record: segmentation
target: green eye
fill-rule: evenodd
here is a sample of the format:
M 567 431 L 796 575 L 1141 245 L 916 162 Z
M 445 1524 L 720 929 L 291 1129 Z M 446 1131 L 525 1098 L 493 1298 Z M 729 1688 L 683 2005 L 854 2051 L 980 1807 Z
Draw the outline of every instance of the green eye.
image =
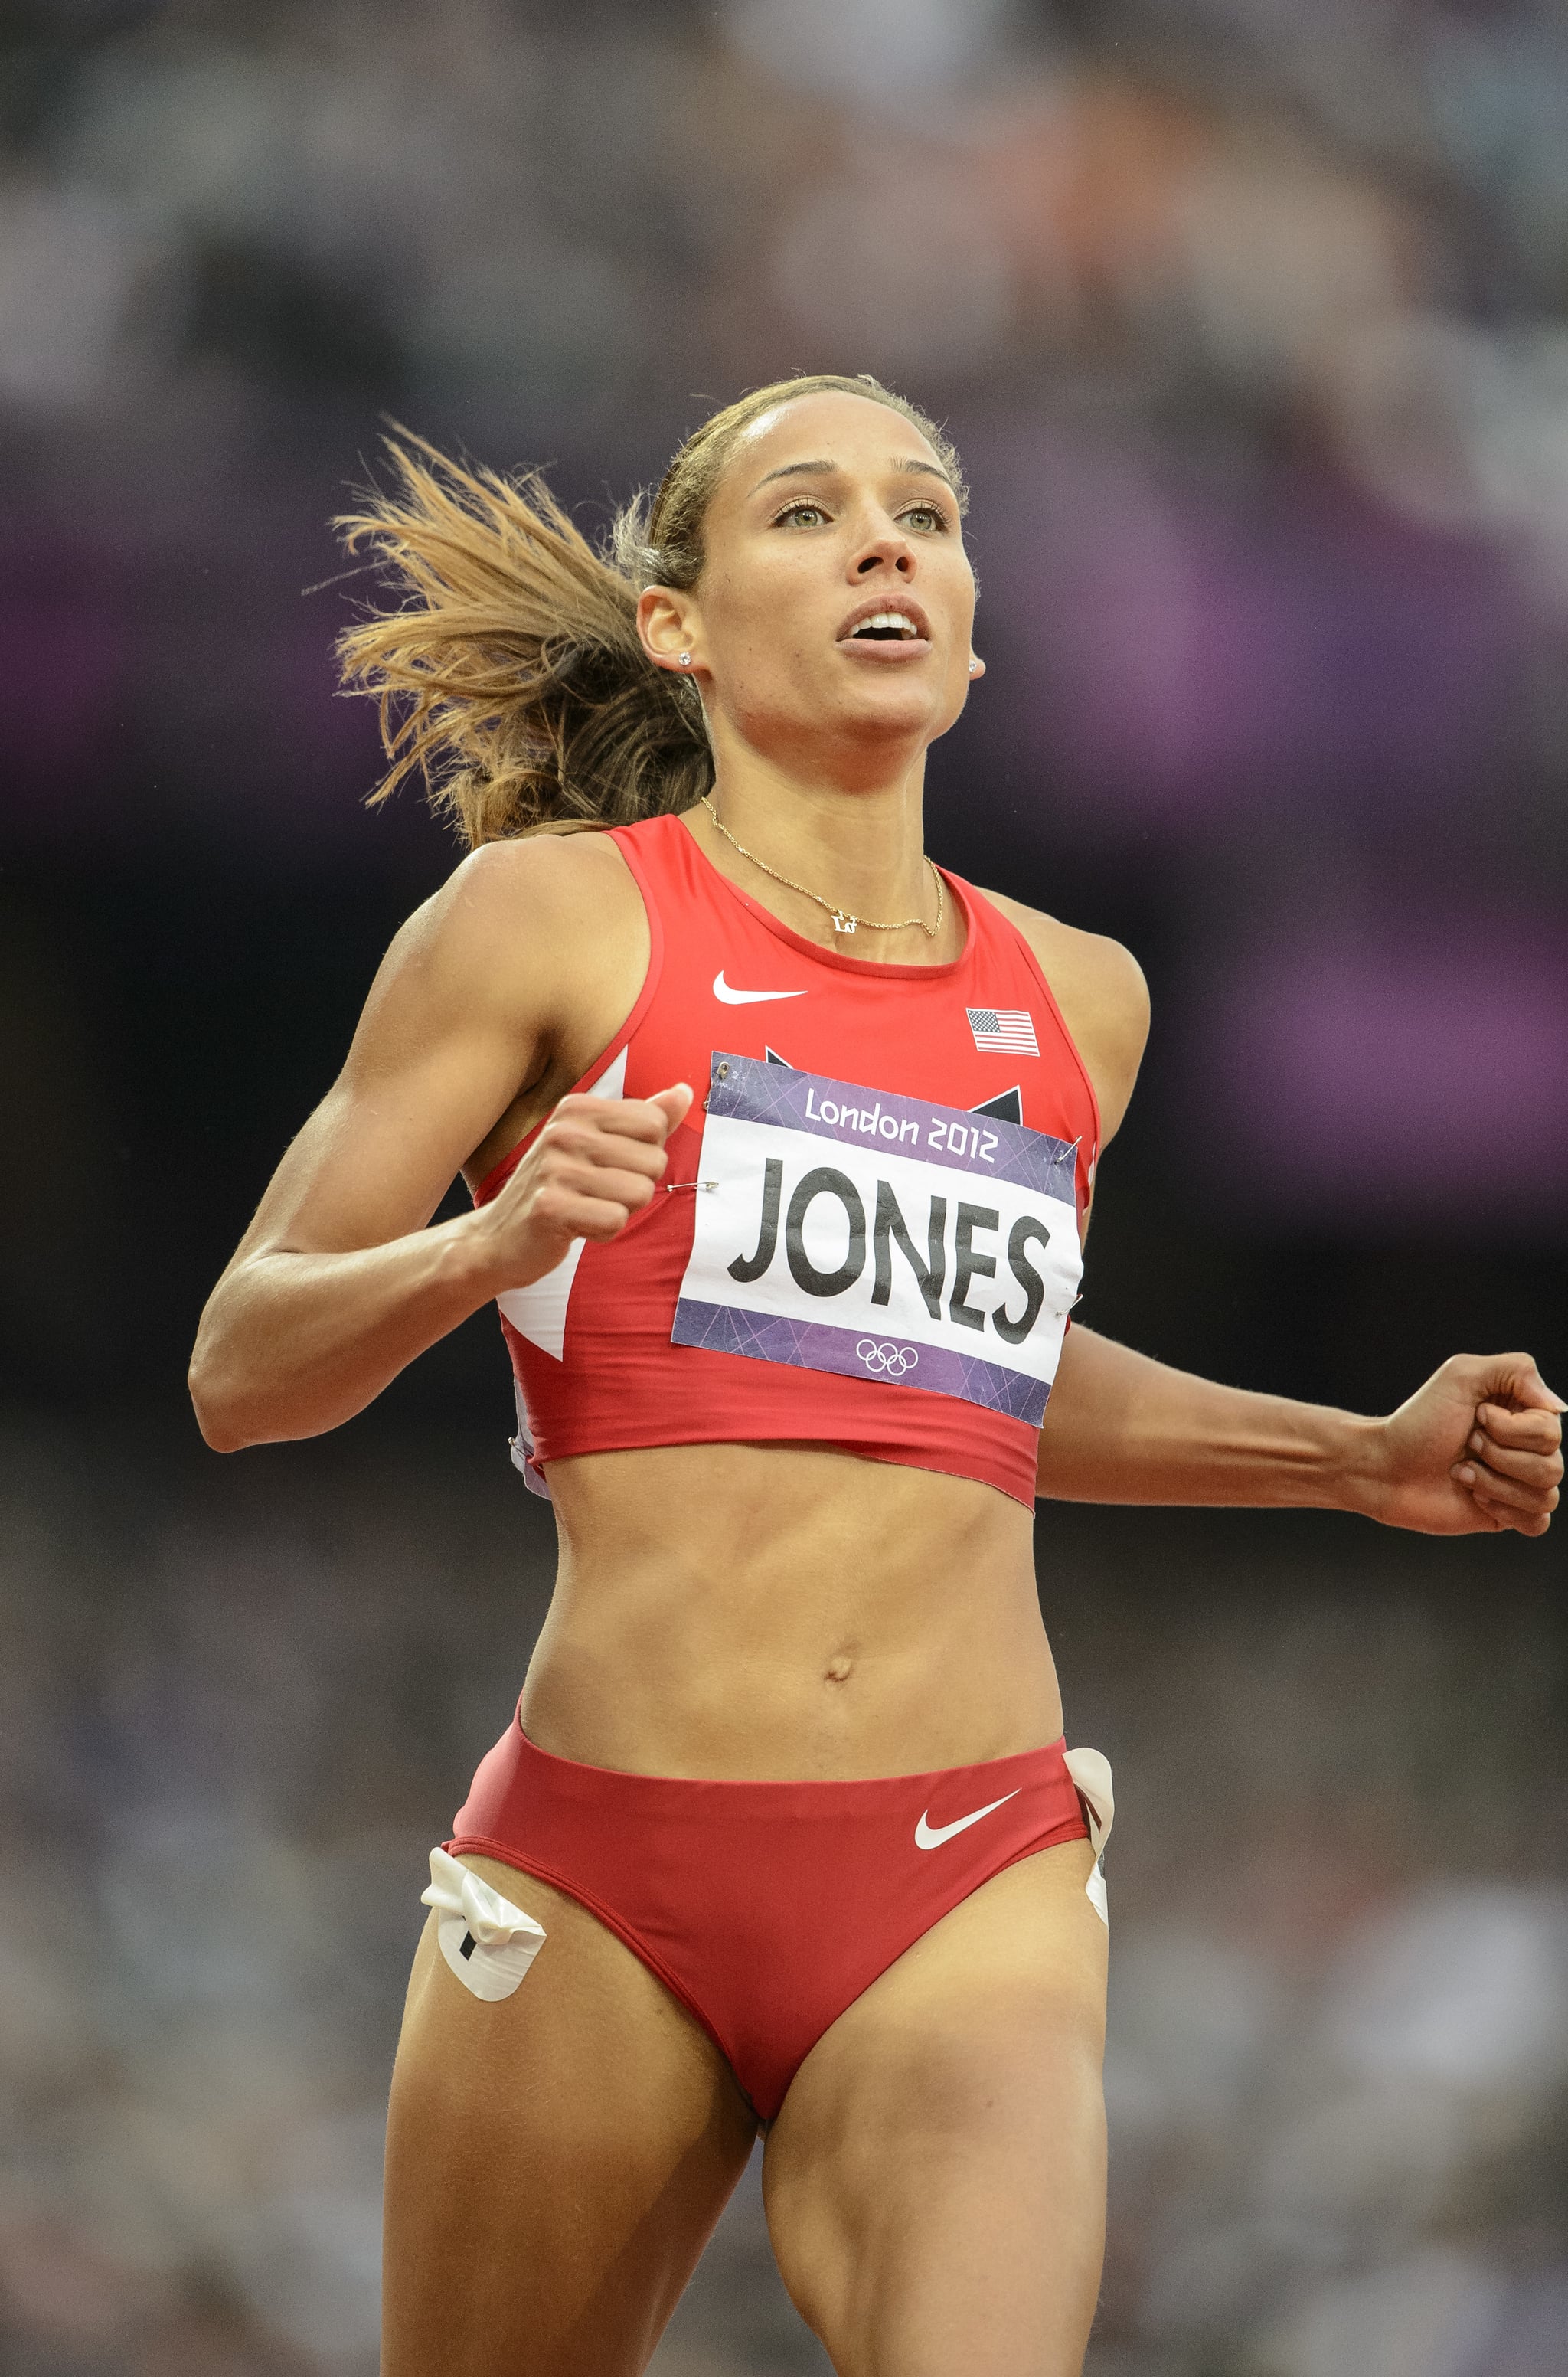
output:
M 807 524 L 815 524 L 826 520 L 827 515 L 818 504 L 802 501 L 789 506 L 778 516 L 776 523 L 780 525 L 800 520 L 803 515 L 811 515 L 811 521 Z
M 909 508 L 902 516 L 906 520 L 917 523 L 926 530 L 944 531 L 947 525 L 945 517 L 938 507 L 931 505 L 920 505 Z

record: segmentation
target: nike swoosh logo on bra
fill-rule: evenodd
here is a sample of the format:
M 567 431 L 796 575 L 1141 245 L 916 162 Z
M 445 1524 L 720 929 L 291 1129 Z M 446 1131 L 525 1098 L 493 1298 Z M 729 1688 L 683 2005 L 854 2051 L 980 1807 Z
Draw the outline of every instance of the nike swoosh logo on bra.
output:
M 714 996 L 723 1003 L 738 1005 L 789 998 L 807 995 L 804 990 L 784 991 L 736 989 L 727 985 L 722 969 L 716 975 L 712 985 Z
M 933 1848 L 981 1820 L 1018 1793 L 1015 1791 L 944 1826 L 932 1829 L 928 1822 L 929 1810 L 922 1814 L 915 1829 L 915 1840 L 918 1846 L 925 1851 Z

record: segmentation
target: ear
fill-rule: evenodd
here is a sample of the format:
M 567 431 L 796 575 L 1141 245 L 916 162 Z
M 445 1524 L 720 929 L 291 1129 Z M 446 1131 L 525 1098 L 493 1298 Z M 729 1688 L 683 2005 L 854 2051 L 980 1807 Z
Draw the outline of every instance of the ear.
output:
M 702 663 L 698 639 L 700 624 L 695 603 L 691 595 L 669 587 L 656 586 L 646 589 L 639 598 L 636 615 L 637 630 L 645 651 L 655 664 L 681 675 L 695 674 Z

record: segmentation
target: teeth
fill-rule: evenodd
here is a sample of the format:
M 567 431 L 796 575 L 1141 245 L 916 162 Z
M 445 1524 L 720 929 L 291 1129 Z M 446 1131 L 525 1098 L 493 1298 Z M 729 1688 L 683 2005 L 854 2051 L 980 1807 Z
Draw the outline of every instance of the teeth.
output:
M 883 611 L 859 622 L 853 633 L 860 634 L 874 629 L 895 630 L 909 638 L 918 638 L 919 631 L 912 620 L 901 611 Z

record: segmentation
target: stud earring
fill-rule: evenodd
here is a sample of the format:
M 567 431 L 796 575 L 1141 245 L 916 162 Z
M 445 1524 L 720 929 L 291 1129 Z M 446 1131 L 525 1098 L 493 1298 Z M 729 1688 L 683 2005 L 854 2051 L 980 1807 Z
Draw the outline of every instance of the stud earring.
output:
M 683 667 L 689 667 L 691 661 L 690 651 L 683 651 L 679 656 L 679 664 Z

